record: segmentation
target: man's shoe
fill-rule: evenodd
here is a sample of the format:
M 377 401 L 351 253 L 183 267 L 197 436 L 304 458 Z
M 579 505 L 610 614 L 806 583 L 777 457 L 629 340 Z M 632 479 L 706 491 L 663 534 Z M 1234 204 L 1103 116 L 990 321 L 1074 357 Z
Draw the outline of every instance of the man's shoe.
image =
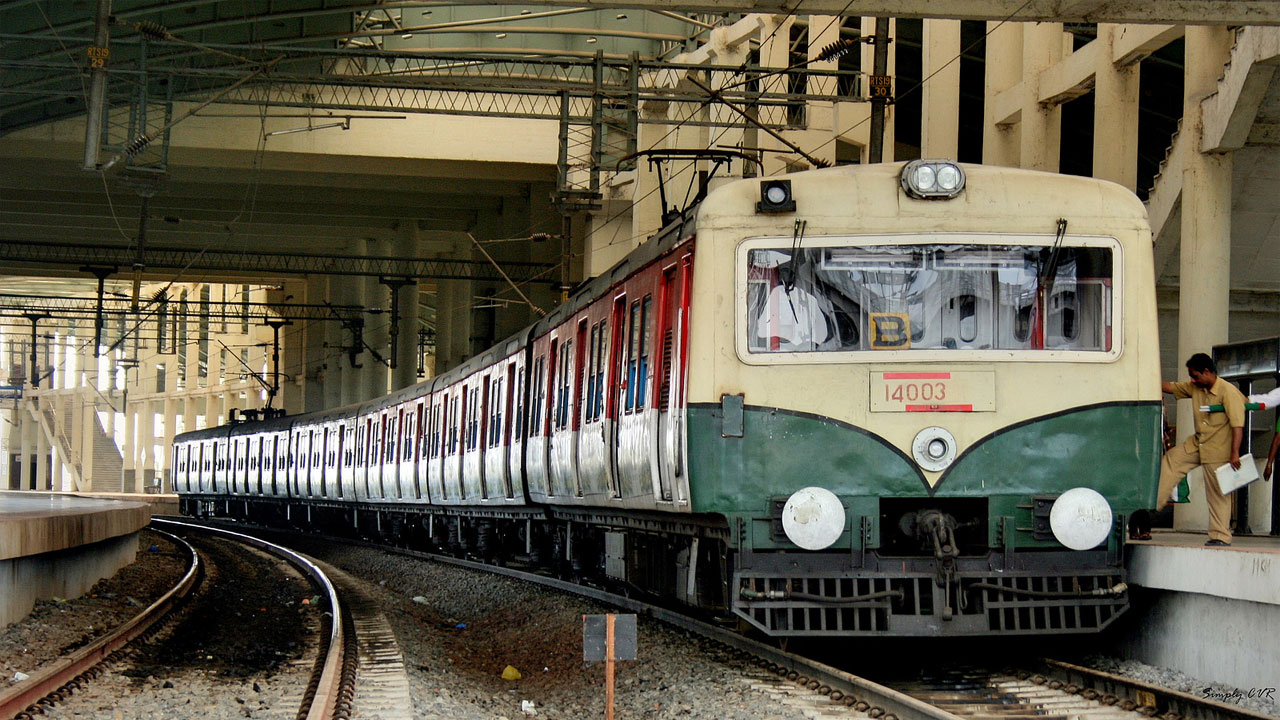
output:
M 1228 547 L 1232 544 L 1218 539 L 1209 539 L 1205 544 L 1205 546 L 1218 547 Z

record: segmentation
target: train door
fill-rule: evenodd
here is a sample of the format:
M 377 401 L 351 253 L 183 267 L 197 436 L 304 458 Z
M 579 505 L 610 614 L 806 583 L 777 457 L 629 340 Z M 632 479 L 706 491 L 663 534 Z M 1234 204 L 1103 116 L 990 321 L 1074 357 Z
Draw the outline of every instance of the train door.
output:
M 384 498 L 391 499 L 398 499 L 400 495 L 398 485 L 398 450 L 401 432 L 399 413 L 398 409 L 388 409 L 383 412 L 383 446 L 380 460 L 382 467 L 380 485 Z
M 626 354 L 625 349 L 626 308 L 627 304 L 625 294 L 615 298 L 612 313 L 612 329 L 609 353 L 609 376 L 607 380 L 608 394 L 606 411 L 606 438 L 609 448 L 609 479 L 612 495 L 616 498 L 622 498 L 621 478 L 618 464 L 619 452 L 619 424 L 625 389 L 622 379 Z
M 511 456 L 512 435 L 511 430 L 513 421 L 512 416 L 515 409 L 513 400 L 513 396 L 516 390 L 516 362 L 512 361 L 507 364 L 505 378 L 500 387 L 505 391 L 500 401 L 498 427 L 496 431 L 503 482 L 502 487 L 505 497 L 509 499 L 515 498 L 512 480 L 513 475 L 510 460 Z
M 685 501 L 683 488 L 684 472 L 685 380 L 687 364 L 687 324 L 691 273 L 690 256 L 686 254 L 677 264 L 665 270 L 663 274 L 659 308 L 661 323 L 658 339 L 659 344 L 657 384 L 659 484 L 661 500 L 672 501 L 674 487 L 681 501 Z
M 535 358 L 529 376 L 529 392 L 528 425 L 525 436 L 526 478 L 532 493 L 548 497 L 554 494 L 554 489 L 551 485 L 548 466 L 550 413 L 549 395 L 550 383 L 547 371 L 548 361 L 554 354 L 549 352 Z M 552 350 L 555 343 L 551 340 Z
M 414 463 L 413 481 L 414 487 L 414 498 L 419 500 L 429 497 L 427 487 L 427 473 L 429 450 L 429 436 L 428 429 L 431 407 L 429 396 L 418 399 L 416 404 L 415 415 L 416 420 L 415 427 L 416 442 L 413 449 Z
M 427 468 L 426 476 L 427 480 L 427 498 L 433 502 L 439 502 L 444 499 L 442 466 L 443 446 L 444 439 L 443 426 L 447 401 L 447 393 L 439 392 L 432 395 L 429 415 L 426 456 Z
M 476 381 L 477 385 L 473 390 L 473 396 L 479 395 L 480 401 L 479 406 L 472 411 L 474 415 L 472 444 L 477 455 L 476 469 L 478 477 L 480 497 L 487 500 L 491 495 L 489 491 L 490 474 L 487 467 L 489 446 L 488 439 L 490 405 L 491 401 L 489 377 L 482 376 Z M 495 372 L 494 377 L 499 375 Z
M 259 471 L 262 441 L 260 434 L 255 434 L 248 439 L 247 479 L 248 483 L 248 493 L 252 495 L 261 495 L 261 475 Z
M 419 496 L 416 468 L 416 449 L 420 441 L 421 404 L 415 403 L 401 410 L 401 440 L 398 454 L 399 462 L 398 476 L 400 480 L 399 487 L 401 500 L 416 500 Z
M 623 495 L 627 497 L 660 496 L 660 487 L 655 464 L 656 414 L 650 411 L 652 399 L 649 394 L 652 296 L 646 294 L 644 298 L 632 301 L 627 308 L 626 356 L 623 362 L 622 388 L 617 440 L 618 466 Z

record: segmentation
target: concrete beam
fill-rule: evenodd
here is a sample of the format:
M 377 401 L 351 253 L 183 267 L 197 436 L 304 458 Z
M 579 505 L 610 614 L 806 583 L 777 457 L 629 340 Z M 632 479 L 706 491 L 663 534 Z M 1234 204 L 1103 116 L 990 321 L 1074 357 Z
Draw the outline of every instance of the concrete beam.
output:
M 1113 53 L 1113 62 L 1117 65 L 1129 65 L 1140 61 L 1173 41 L 1182 37 L 1184 33 L 1184 25 L 1128 25 L 1120 29 L 1114 42 Z
M 845 0 L 811 0 L 804 5 L 804 13 L 816 15 L 888 16 L 902 18 L 941 18 L 997 21 L 1011 19 L 1017 21 L 1096 22 L 1153 24 L 1158 23 L 1230 25 L 1280 25 L 1280 2 L 1273 0 L 1078 0 L 865 0 L 852 5 Z M 681 4 L 681 10 L 717 13 L 787 13 L 793 9 L 787 0 L 690 0 Z M 628 8 L 667 9 L 671 7 L 667 0 L 546 0 L 541 4 L 615 9 Z
M 1020 121 L 1023 105 L 1024 85 L 1020 83 L 994 96 L 992 100 L 993 109 L 991 116 L 994 125 L 998 126 L 1015 124 Z
M 1095 86 L 1095 76 L 1099 54 L 1104 48 L 1094 40 L 1044 71 L 1040 78 L 1039 102 L 1050 105 L 1060 104 L 1087 94 Z

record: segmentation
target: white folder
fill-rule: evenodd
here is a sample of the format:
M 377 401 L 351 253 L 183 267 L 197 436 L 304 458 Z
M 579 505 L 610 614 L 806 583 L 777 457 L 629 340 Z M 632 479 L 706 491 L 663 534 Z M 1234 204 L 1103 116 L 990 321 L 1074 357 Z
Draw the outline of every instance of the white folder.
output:
M 1216 469 L 1217 480 L 1222 494 L 1228 494 L 1258 479 L 1259 475 L 1252 454 L 1246 454 L 1240 457 L 1241 465 L 1239 470 L 1233 469 L 1230 463 L 1223 464 Z

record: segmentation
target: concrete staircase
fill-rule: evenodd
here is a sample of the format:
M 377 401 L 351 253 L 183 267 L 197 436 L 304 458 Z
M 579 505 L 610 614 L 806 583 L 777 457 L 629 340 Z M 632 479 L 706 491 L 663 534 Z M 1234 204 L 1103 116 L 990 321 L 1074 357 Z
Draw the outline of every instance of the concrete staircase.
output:
M 56 446 L 56 452 L 70 467 L 75 488 L 82 491 L 105 492 L 123 492 L 122 472 L 123 468 L 123 457 L 113 438 L 105 432 L 96 413 L 91 426 L 90 451 L 91 459 L 89 477 L 85 477 L 85 464 L 83 456 L 74 452 L 71 443 L 72 431 L 75 421 L 75 414 L 72 408 L 67 408 L 59 417 L 52 407 L 38 406 L 37 412 L 44 432 Z M 55 479 L 55 488 L 59 486 L 59 481 Z

